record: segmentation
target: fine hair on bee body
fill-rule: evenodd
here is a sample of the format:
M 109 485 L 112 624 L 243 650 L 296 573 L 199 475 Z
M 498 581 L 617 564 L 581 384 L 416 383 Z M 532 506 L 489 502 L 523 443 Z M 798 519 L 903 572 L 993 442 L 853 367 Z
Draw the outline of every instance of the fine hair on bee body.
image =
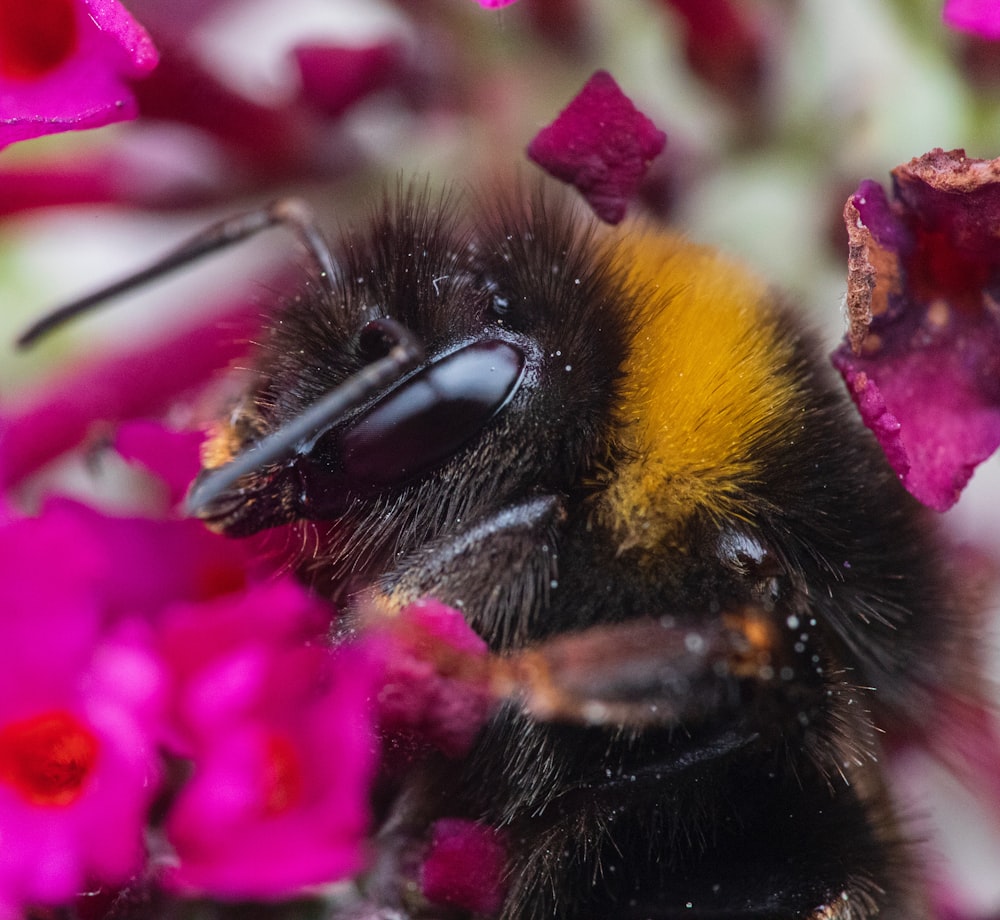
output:
M 272 207 L 259 224 L 290 223 L 313 253 L 321 275 L 276 316 L 258 354 L 254 383 L 214 433 L 190 505 L 219 532 L 240 536 L 284 524 L 309 529 L 316 541 L 300 564 L 302 576 L 350 611 L 369 604 L 391 612 L 428 596 L 459 609 L 499 656 L 530 647 L 572 649 L 579 698 L 606 716 L 591 721 L 560 709 L 545 714 L 511 703 L 484 726 L 467 757 L 433 759 L 387 786 L 380 812 L 386 834 L 406 834 L 415 848 L 439 817 L 469 818 L 502 829 L 509 851 L 503 920 L 622 918 L 912 918 L 926 915 L 906 829 L 896 816 L 879 763 L 878 729 L 919 725 L 934 694 L 975 679 L 963 662 L 968 627 L 930 519 L 905 492 L 852 412 L 801 317 L 753 273 L 714 250 L 652 226 L 598 227 L 551 187 L 473 203 L 406 188 L 385 196 L 366 224 L 345 232 L 329 258 L 307 215 Z M 380 870 L 367 881 L 370 903 L 416 918 L 442 916 L 442 910 L 406 893 L 393 871 Z

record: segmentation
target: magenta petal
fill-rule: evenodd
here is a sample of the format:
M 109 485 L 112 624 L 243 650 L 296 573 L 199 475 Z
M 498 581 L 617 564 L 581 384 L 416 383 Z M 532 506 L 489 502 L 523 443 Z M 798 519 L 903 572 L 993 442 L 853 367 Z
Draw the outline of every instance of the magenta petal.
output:
M 611 224 L 620 222 L 651 161 L 663 151 L 667 136 L 635 107 L 606 71 L 597 71 L 551 125 L 540 131 L 528 146 L 527 156 L 553 176 L 575 187 L 587 201 L 598 217 Z
M 248 548 L 241 543 L 210 533 L 198 521 L 108 517 L 91 508 L 66 499 L 49 499 L 44 506 L 38 526 L 45 526 L 49 535 L 58 528 L 65 542 L 75 537 L 76 545 L 72 558 L 91 559 L 92 581 L 96 582 L 95 592 L 106 615 L 111 619 L 132 613 L 150 614 L 171 603 L 179 601 L 204 601 L 243 590 L 249 578 Z M 55 553 L 40 553 L 37 547 L 49 545 L 36 539 L 34 551 L 36 568 L 42 573 Z M 79 577 L 75 582 L 77 596 L 84 596 Z M 12 554 L 12 564 L 17 564 L 18 555 Z
M 893 171 L 893 197 L 872 181 L 865 182 L 849 200 L 845 212 L 850 242 L 848 292 L 849 340 L 833 354 L 833 362 L 843 376 L 867 426 L 872 429 L 906 488 L 924 504 L 941 511 L 955 503 L 976 466 L 1000 448 L 1000 242 L 993 229 L 1000 221 L 1000 161 L 982 161 L 966 157 L 963 151 L 934 151 Z
M 401 616 L 426 633 L 428 637 L 441 642 L 456 650 L 474 657 L 485 656 L 488 650 L 486 642 L 470 627 L 462 614 L 458 611 L 432 599 L 428 599 L 409 605 Z
M 164 612 L 159 631 L 160 650 L 177 682 L 172 723 L 173 735 L 185 749 L 217 735 L 226 723 L 248 718 L 269 699 L 277 703 L 302 694 L 308 695 L 317 665 L 315 657 L 323 657 L 324 651 L 310 646 L 320 643 L 330 626 L 330 611 L 289 577 L 251 586 L 246 589 L 191 603 L 173 605 Z
M 956 29 L 975 34 L 988 40 L 1000 40 L 1000 6 L 993 0 L 946 0 L 942 13 L 943 22 Z
M 0 147 L 35 136 L 67 130 L 91 128 L 136 116 L 137 108 L 128 81 L 148 73 L 157 64 L 157 53 L 147 34 L 115 0 L 44 0 L 31 13 L 23 2 L 5 6 L 4 39 L 0 41 L 0 108 L 4 114 L 0 126 Z
M 351 47 L 320 45 L 301 45 L 292 50 L 300 72 L 303 97 L 328 116 L 336 118 L 365 96 L 389 85 L 398 72 L 403 50 L 399 44 L 389 42 L 363 47 Z
M 878 245 L 894 253 L 905 253 L 912 247 L 913 241 L 907 228 L 901 219 L 893 212 L 892 205 L 883 187 L 872 180 L 864 180 L 853 197 L 853 203 L 857 209 L 862 224 L 872 235 Z
M 0 849 L 0 904 L 58 904 L 94 883 L 120 883 L 141 869 L 143 826 L 159 780 L 158 743 L 166 678 L 149 644 L 145 624 L 119 623 L 113 634 L 102 630 L 98 558 L 92 558 L 84 565 L 67 546 L 67 571 L 50 563 L 63 541 L 77 546 L 81 556 L 90 556 L 85 533 L 64 520 L 45 517 L 10 522 L 0 528 L 5 603 L 0 618 L 0 828 L 0 836 L 18 844 Z
M 510 5 L 517 0 L 475 0 L 483 9 L 499 9 Z
M 985 397 L 977 381 L 975 349 L 959 345 L 945 345 L 935 350 L 869 360 L 842 347 L 834 355 L 834 364 L 841 372 L 866 425 L 874 432 L 893 469 L 898 473 L 904 486 L 921 502 L 940 512 L 955 504 L 977 465 L 990 457 L 1000 445 L 1000 402 Z M 989 360 L 996 364 L 999 350 Z M 999 336 L 992 344 L 1000 350 Z
M 102 32 L 114 38 L 118 46 L 124 54 L 123 63 L 124 72 L 129 76 L 140 77 L 153 69 L 158 62 L 158 53 L 145 29 L 139 24 L 117 0 L 84 0 L 84 4 L 90 17 Z
M 110 356 L 50 382 L 26 400 L 27 404 L 5 411 L 7 422 L 0 444 L 4 457 L 0 485 L 7 488 L 65 452 L 81 444 L 96 423 L 116 422 L 161 411 L 190 388 L 202 383 L 247 350 L 246 341 L 260 325 L 260 306 L 240 300 L 223 310 L 229 326 L 225 329 L 199 328 L 182 330 L 169 339 L 123 354 Z
M 499 910 L 504 898 L 503 876 L 506 865 L 506 848 L 500 834 L 492 828 L 475 822 L 458 819 L 441 819 L 434 824 L 430 849 L 421 868 L 421 884 L 424 895 L 433 902 L 462 908 L 477 914 L 491 914 Z
M 436 601 L 427 601 L 407 607 L 396 619 L 383 639 L 380 649 L 384 657 L 385 673 L 377 700 L 380 727 L 384 733 L 424 745 L 430 744 L 451 757 L 466 753 L 496 703 L 484 678 L 485 672 L 476 666 L 487 657 L 487 645 L 468 625 L 460 613 Z M 464 666 L 468 673 L 463 680 L 458 674 Z
M 133 421 L 122 425 L 116 433 L 115 448 L 125 460 L 137 463 L 157 475 L 167 485 L 169 502 L 172 507 L 181 501 L 201 467 L 200 458 L 200 448 L 205 436 L 200 432 L 180 432 L 171 430 L 159 423 L 148 421 Z
M 180 861 L 166 880 L 176 889 L 228 898 L 280 898 L 294 895 L 302 886 L 331 882 L 362 869 L 365 857 L 369 786 L 375 769 L 375 741 L 368 709 L 379 670 L 376 660 L 355 646 L 331 652 L 316 645 L 305 658 L 293 647 L 272 644 L 261 653 L 270 657 L 271 680 L 258 684 L 255 696 L 241 679 L 227 681 L 242 702 L 210 733 L 194 740 L 192 776 L 171 807 L 165 828 Z M 185 678 L 189 681 L 215 667 L 218 654 Z M 253 625 L 247 625 L 243 637 L 233 633 L 235 643 L 254 641 Z

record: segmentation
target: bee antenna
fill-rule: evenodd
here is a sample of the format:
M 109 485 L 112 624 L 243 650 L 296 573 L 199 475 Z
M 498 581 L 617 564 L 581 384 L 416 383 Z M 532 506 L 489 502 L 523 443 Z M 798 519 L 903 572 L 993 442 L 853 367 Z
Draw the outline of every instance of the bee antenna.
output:
M 16 341 L 18 349 L 30 346 L 43 336 L 101 303 L 119 296 L 219 250 L 229 247 L 276 225 L 286 226 L 293 231 L 313 259 L 322 284 L 329 295 L 333 294 L 334 267 L 329 247 L 319 229 L 312 211 L 304 201 L 296 198 L 283 198 L 263 207 L 224 219 L 209 226 L 147 267 L 101 289 L 64 305 L 38 320 L 20 335 Z
M 360 406 L 373 395 L 398 380 L 422 361 L 424 353 L 421 344 L 408 329 L 392 319 L 385 317 L 368 322 L 363 335 L 378 336 L 392 346 L 385 356 L 367 365 L 314 403 L 293 419 L 227 463 L 204 472 L 195 482 L 185 499 L 184 512 L 187 516 L 199 517 L 243 477 L 293 453 L 305 453 L 318 437 L 347 413 Z

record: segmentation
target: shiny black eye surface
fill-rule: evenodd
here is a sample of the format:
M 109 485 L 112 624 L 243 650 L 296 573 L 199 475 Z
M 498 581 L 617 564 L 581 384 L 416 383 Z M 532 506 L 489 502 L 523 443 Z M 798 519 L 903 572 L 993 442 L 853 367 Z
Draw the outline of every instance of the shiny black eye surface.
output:
M 448 458 L 480 431 L 506 403 L 517 388 L 523 375 L 525 360 L 523 352 L 507 341 L 487 340 L 471 343 L 428 364 L 381 398 L 343 433 L 340 444 L 342 469 L 349 482 L 374 487 L 398 484 Z

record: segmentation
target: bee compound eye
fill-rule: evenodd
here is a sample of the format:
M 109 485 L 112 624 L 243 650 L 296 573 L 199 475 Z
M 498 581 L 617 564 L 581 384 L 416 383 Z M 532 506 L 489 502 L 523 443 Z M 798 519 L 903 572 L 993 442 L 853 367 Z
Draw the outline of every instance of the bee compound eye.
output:
M 444 461 L 471 439 L 508 403 L 524 376 L 525 354 L 510 342 L 499 340 L 473 342 L 433 360 L 380 398 L 340 435 L 340 459 L 347 482 L 377 487 L 400 483 Z

